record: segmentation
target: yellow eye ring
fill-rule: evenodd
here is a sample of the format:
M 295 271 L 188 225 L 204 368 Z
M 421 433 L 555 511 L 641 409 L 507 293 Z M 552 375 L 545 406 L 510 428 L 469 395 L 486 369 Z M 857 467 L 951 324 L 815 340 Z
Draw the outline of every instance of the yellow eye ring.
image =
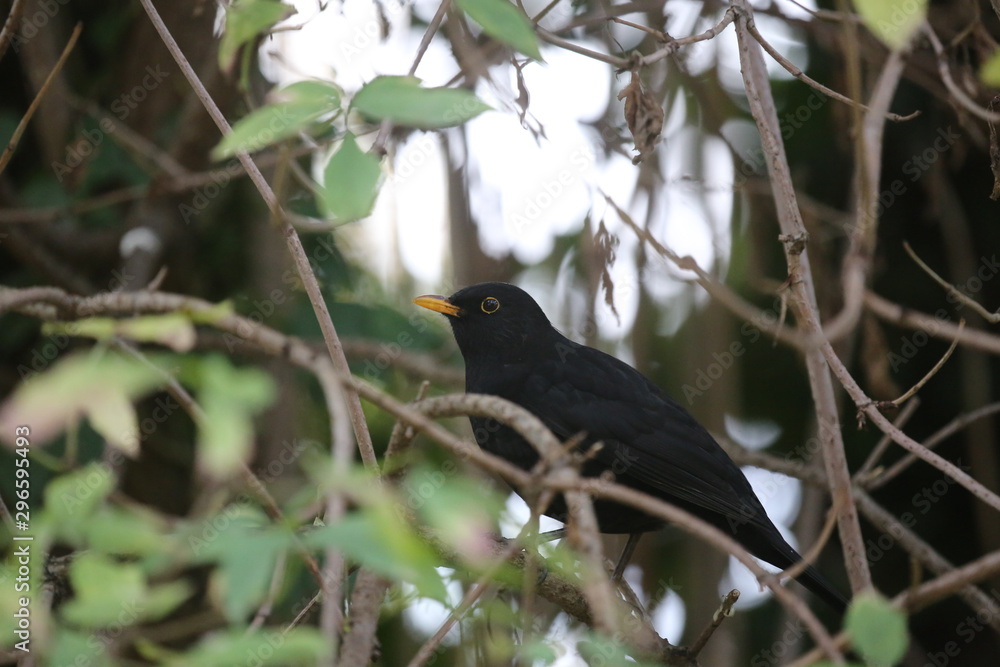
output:
M 500 301 L 493 297 L 488 297 L 481 302 L 481 308 L 484 313 L 491 314 L 497 311 L 500 307 Z

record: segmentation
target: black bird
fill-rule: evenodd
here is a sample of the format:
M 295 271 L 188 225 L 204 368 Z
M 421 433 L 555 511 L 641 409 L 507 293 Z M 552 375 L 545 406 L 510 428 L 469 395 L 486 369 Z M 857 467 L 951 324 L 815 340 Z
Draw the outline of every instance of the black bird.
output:
M 499 396 L 520 405 L 540 418 L 561 441 L 585 433 L 581 450 L 598 441 L 605 445 L 583 464 L 582 474 L 595 477 L 611 470 L 617 482 L 680 506 L 732 536 L 754 555 L 784 570 L 802 559 L 773 525 L 744 474 L 702 425 L 651 381 L 627 364 L 598 350 L 573 342 L 557 331 L 531 296 L 519 288 L 505 283 L 489 282 L 469 286 L 448 297 L 429 295 L 416 298 L 413 303 L 446 315 L 466 364 L 466 391 Z M 528 470 L 539 460 L 535 448 L 511 429 L 486 418 L 471 417 L 472 429 L 481 448 Z M 632 535 L 631 547 L 639 534 L 663 527 L 664 521 L 629 506 L 596 498 L 594 505 L 601 532 Z M 838 611 L 845 609 L 847 600 L 810 566 L 799 575 L 800 582 Z M 544 513 L 565 523 L 567 514 L 564 497 L 558 496 Z

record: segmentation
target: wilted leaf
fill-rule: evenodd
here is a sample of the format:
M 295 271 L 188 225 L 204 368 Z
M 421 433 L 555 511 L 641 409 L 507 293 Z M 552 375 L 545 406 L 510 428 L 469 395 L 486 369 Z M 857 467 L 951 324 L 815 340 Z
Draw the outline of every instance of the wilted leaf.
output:
M 39 445 L 49 442 L 69 426 L 84 416 L 91 416 L 93 426 L 113 444 L 129 453 L 137 452 L 138 443 L 128 439 L 137 429 L 122 431 L 134 424 L 134 413 L 130 402 L 148 392 L 162 382 L 156 372 L 136 361 L 112 354 L 101 353 L 97 354 L 73 354 L 57 361 L 52 368 L 21 384 L 0 409 L 0 437 L 8 437 L 17 425 L 30 423 L 34 442 Z
M 866 27 L 886 45 L 895 50 L 903 48 L 926 19 L 928 0 L 854 0 L 855 5 Z
M 420 86 L 420 80 L 414 77 L 396 76 L 380 76 L 367 83 L 355 96 L 351 105 L 363 114 L 376 120 L 389 120 L 398 125 L 427 129 L 456 126 L 491 108 L 468 90 L 444 87 L 434 88 L 424 88 Z
M 213 159 L 217 160 L 234 155 L 239 152 L 251 152 L 293 136 L 306 129 L 312 124 L 327 116 L 331 118 L 340 112 L 340 92 L 335 86 L 316 81 L 302 81 L 291 85 L 276 93 L 278 100 L 259 108 L 240 120 L 234 125 L 230 134 L 224 137 L 211 153 Z
M 636 164 L 650 155 L 654 149 L 662 128 L 664 114 L 660 104 L 651 93 L 643 89 L 638 72 L 632 71 L 630 83 L 617 95 L 619 100 L 625 99 L 624 115 L 629 129 L 633 137 L 639 155 L 633 158 L 633 163 Z
M 351 221 L 367 216 L 371 211 L 377 196 L 381 170 L 379 157 L 360 150 L 353 134 L 347 133 L 338 151 L 330 159 L 324 171 L 324 187 L 322 199 L 328 214 L 339 221 Z
M 456 4 L 470 18 L 480 25 L 487 34 L 505 43 L 519 51 L 537 60 L 541 60 L 537 37 L 527 16 L 517 7 L 507 0 L 456 0 Z
M 225 29 L 219 45 L 219 67 L 224 70 L 229 70 L 234 61 L 239 48 L 279 22 L 297 12 L 293 7 L 274 0 L 237 0 L 226 8 L 226 20 Z

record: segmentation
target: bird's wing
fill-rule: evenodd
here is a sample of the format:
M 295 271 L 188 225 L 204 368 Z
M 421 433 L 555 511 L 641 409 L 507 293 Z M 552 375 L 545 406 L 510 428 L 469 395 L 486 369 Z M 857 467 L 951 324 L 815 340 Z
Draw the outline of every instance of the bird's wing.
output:
M 623 362 L 592 348 L 574 344 L 574 349 L 561 360 L 552 360 L 536 366 L 523 375 L 515 394 L 508 397 L 541 418 L 557 436 L 565 440 L 585 430 L 588 442 L 603 441 L 604 446 L 595 457 L 611 469 L 619 479 L 630 477 L 663 493 L 666 497 L 677 499 L 742 522 L 763 524 L 769 521 L 742 472 L 702 426 L 678 404 L 640 373 Z

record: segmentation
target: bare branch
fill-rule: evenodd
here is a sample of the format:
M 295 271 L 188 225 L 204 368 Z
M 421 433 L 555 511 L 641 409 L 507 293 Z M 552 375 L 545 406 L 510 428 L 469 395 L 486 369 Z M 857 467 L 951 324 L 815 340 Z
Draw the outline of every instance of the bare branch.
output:
M 82 31 L 82 23 L 78 23 L 75 27 L 60 56 L 19 122 L 0 156 L 0 174 L 2 174 L 13 155 L 24 132 L 49 88 L 64 65 L 69 55 L 72 51 Z
M 737 13 L 736 27 L 741 63 L 748 101 L 759 131 L 770 174 L 778 218 L 782 232 L 786 237 L 785 249 L 792 289 L 791 305 L 801 328 L 807 335 L 820 336 L 822 332 L 811 270 L 804 244 L 807 235 L 798 207 L 765 65 L 758 44 L 752 40 L 748 27 L 753 15 L 749 3 L 744 0 L 733 0 Z M 871 587 L 871 575 L 866 558 L 856 508 L 850 493 L 850 483 L 832 381 L 822 355 L 814 346 L 804 353 L 819 424 L 823 458 L 835 503 L 843 503 L 838 523 L 848 572 L 853 590 L 858 591 Z
M 349 373 L 349 366 L 317 280 L 299 238 L 270 186 L 253 160 L 246 151 L 240 151 L 237 156 L 269 209 L 279 222 L 297 271 L 306 291 L 316 315 L 334 367 L 341 373 Z M 232 128 L 182 52 L 150 0 L 139 0 L 161 38 L 190 85 L 223 135 L 231 134 Z M 358 397 L 349 389 L 348 399 L 351 419 L 362 459 L 368 468 L 377 473 L 378 467 L 365 417 Z

